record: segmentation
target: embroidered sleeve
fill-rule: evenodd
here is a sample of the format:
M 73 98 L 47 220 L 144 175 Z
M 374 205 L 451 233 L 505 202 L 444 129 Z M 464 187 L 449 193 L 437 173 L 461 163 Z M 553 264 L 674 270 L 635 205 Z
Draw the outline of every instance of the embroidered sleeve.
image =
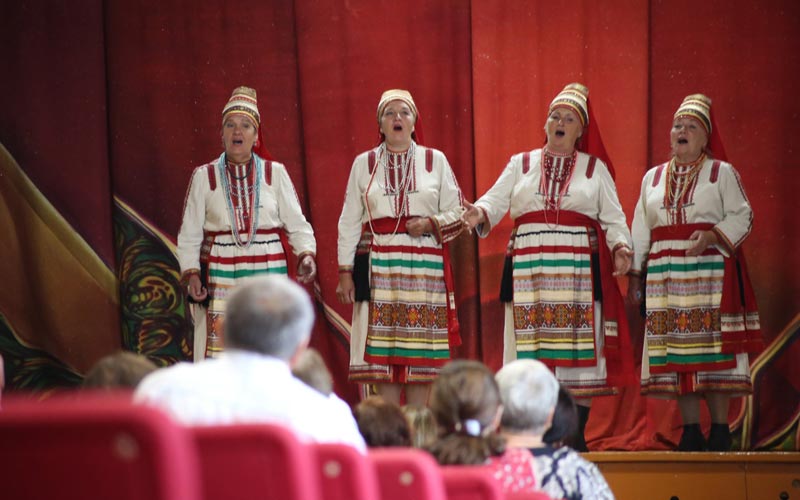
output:
M 214 163 L 196 168 L 193 172 L 184 202 L 182 222 L 177 239 L 177 258 L 182 274 L 194 269 L 200 269 L 200 250 L 203 240 L 203 229 L 205 221 L 205 195 L 209 190 L 207 168 L 214 168 Z
M 463 200 L 460 188 L 453 172 L 445 156 L 440 152 L 436 151 L 434 157 L 436 162 L 441 164 L 440 176 L 439 213 L 431 217 L 434 227 L 434 232 L 438 242 L 443 243 L 453 240 L 462 232 L 463 228 L 461 217 L 464 211 L 462 204 Z
M 653 172 L 652 170 L 645 175 L 641 186 L 640 195 L 634 211 L 634 216 L 632 224 L 632 233 L 634 254 L 631 268 L 632 272 L 641 272 L 645 269 L 650 247 L 650 237 L 651 229 L 648 225 L 647 221 L 646 206 L 646 197 L 652 178 Z
M 354 159 L 346 189 L 344 202 L 338 225 L 338 263 L 340 267 L 353 267 L 356 249 L 361 237 L 364 208 L 362 201 L 364 194 L 359 185 L 359 174 L 367 169 L 366 153 Z
M 286 231 L 289 243 L 298 260 L 305 254 L 316 255 L 316 243 L 313 230 L 302 212 L 297 194 L 285 166 L 273 161 L 273 181 L 276 186 L 276 194 L 280 219 Z
M 598 198 L 598 219 L 606 233 L 607 244 L 612 251 L 620 245 L 631 247 L 631 235 L 627 223 L 626 217 L 621 207 L 614 181 L 611 177 L 603 161 L 597 160 L 595 164 L 595 172 L 593 176 L 599 184 Z
M 723 211 L 723 219 L 715 226 L 714 230 L 717 235 L 722 250 L 735 251 L 751 232 L 753 221 L 753 212 L 738 173 L 729 163 L 722 163 L 719 174 L 719 189 Z
M 512 192 L 518 177 L 517 173 L 521 169 L 522 153 L 512 156 L 505 168 L 495 183 L 474 205 L 483 211 L 486 221 L 476 226 L 476 231 L 480 237 L 486 237 L 490 231 L 503 217 L 510 208 Z

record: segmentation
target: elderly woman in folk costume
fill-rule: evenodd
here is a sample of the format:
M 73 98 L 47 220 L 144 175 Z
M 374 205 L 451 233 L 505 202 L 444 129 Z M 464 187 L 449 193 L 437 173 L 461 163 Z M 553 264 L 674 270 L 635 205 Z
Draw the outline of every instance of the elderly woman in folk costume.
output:
M 631 237 L 617 195 L 612 173 L 603 160 L 577 150 L 580 141 L 604 154 L 598 132 L 591 129 L 587 87 L 573 82 L 551 101 L 545 125 L 546 143 L 543 148 L 514 155 L 492 188 L 473 205 L 469 205 L 463 219 L 469 227 L 475 227 L 482 238 L 509 212 L 516 225 L 509 243 L 501 289 L 501 301 L 506 302 L 504 363 L 519 358 L 538 359 L 554 370 L 556 377 L 576 397 L 579 413 L 579 434 L 576 438 L 576 449 L 586 450 L 584 434 L 592 397 L 614 394 L 618 386 L 635 382 L 629 336 L 623 301 L 614 277 L 626 275 L 631 263 Z
M 218 159 L 194 170 L 184 204 L 183 219 L 178 236 L 177 254 L 183 281 L 186 285 L 191 301 L 206 304 L 206 321 L 196 321 L 194 354 L 196 361 L 219 353 L 223 350 L 222 322 L 226 297 L 242 279 L 269 273 L 288 274 L 287 259 L 280 233 L 285 233 L 298 261 L 297 280 L 303 283 L 312 282 L 316 273 L 315 255 L 316 244 L 312 228 L 303 215 L 296 193 L 285 166 L 271 159 L 263 143 L 256 91 L 247 87 L 237 87 L 222 111 L 222 140 L 224 151 Z
M 655 396 L 677 398 L 684 425 L 678 449 L 684 451 L 728 451 L 731 446 L 728 415 L 730 397 L 746 394 L 752 391 L 747 353 L 761 348 L 759 317 L 740 246 L 752 229 L 753 214 L 738 174 L 732 165 L 710 155 L 724 155 L 716 127 L 712 127 L 711 101 L 701 93 L 685 97 L 674 116 L 670 137 L 673 157 L 666 163 L 650 169 L 644 177 L 632 227 L 635 251 L 628 294 L 631 301 L 638 304 L 646 294 L 645 340 L 642 364 L 642 393 Z M 700 428 L 700 401 L 705 398 L 712 421 L 707 444 Z
M 399 403 L 404 387 L 407 404 L 426 405 L 431 381 L 450 357 L 450 348 L 460 342 L 447 243 L 461 232 L 462 197 L 458 184 L 445 156 L 439 151 L 417 144 L 418 110 L 409 91 L 396 89 L 384 92 L 378 104 L 377 119 L 383 141 L 379 146 L 356 157 L 352 166 L 338 228 L 339 282 L 336 295 L 343 304 L 354 303 L 351 337 L 350 381 L 376 384 L 377 392 L 388 401 Z

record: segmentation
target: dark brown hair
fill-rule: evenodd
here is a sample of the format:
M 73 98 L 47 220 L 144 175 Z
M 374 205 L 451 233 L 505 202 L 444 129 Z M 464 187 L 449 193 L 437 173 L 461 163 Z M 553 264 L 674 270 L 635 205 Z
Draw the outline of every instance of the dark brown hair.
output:
M 574 437 L 578 430 L 578 419 L 576 406 L 570 392 L 562 385 L 560 385 L 551 427 L 544 434 L 542 440 L 547 444 L 557 448 L 566 445 L 571 447 L 574 443 Z
M 387 401 L 379 396 L 371 396 L 357 404 L 354 410 L 354 415 L 360 432 L 369 447 L 411 446 L 411 436 L 410 427 L 404 414 L 398 405 Z
M 497 456 L 504 452 L 505 444 L 495 428 L 498 411 L 501 406 L 500 393 L 492 372 L 480 362 L 468 360 L 455 360 L 445 366 L 433 384 L 430 407 L 437 421 L 439 429 L 439 439 L 428 448 L 441 465 L 475 465 L 482 464 L 491 456 Z

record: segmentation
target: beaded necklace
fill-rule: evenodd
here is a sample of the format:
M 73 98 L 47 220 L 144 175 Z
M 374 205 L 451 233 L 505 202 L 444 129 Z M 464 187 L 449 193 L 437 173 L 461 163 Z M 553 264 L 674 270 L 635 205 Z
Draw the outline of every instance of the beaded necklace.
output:
M 685 219 L 684 214 L 685 206 L 692 200 L 690 199 L 696 185 L 699 174 L 706 156 L 703 152 L 696 161 L 685 164 L 677 164 L 676 160 L 673 156 L 667 167 L 664 200 L 664 206 L 667 211 L 668 224 L 672 225 L 681 223 Z M 678 167 L 682 167 L 679 171 Z
M 258 226 L 258 220 L 260 201 L 260 190 L 262 167 L 262 160 L 254 154 L 248 164 L 248 168 L 244 175 L 236 176 L 227 165 L 226 153 L 222 153 L 218 165 L 219 171 L 231 227 L 231 232 L 234 242 L 238 248 L 248 249 L 252 243 Z M 243 240 L 241 232 L 246 232 L 248 236 L 246 241 Z M 255 164 L 255 180 L 252 174 L 253 164 Z M 240 219 L 237 215 L 237 211 L 241 213 L 241 231 L 240 230 Z
M 408 189 L 414 176 L 412 171 L 414 170 L 416 151 L 416 144 L 413 140 L 410 146 L 406 153 L 401 165 L 400 181 L 392 187 L 388 180 L 388 173 L 390 169 L 387 158 L 389 154 L 387 150 L 385 142 L 380 145 L 378 153 L 379 157 L 377 163 L 383 167 L 386 184 L 384 188 L 386 195 L 395 196 L 395 201 L 393 207 L 393 213 L 397 220 L 396 226 L 390 236 L 390 238 L 396 235 L 402 218 L 406 213 L 408 202 L 407 198 L 408 194 Z M 375 233 L 372 224 L 372 218 L 368 197 L 369 191 L 378 169 L 376 168 L 372 173 L 370 180 L 364 193 L 364 203 L 367 209 L 369 226 L 374 239 Z M 395 155 L 395 164 L 392 168 L 396 175 L 397 163 L 397 155 Z
M 572 178 L 577 157 L 577 150 L 573 150 L 570 154 L 560 154 L 549 151 L 546 147 L 542 149 L 541 155 L 542 173 L 540 181 L 540 192 L 544 193 L 545 201 L 545 207 L 544 212 L 546 225 L 551 228 L 558 225 L 559 214 L 563 199 L 566 194 Z M 555 226 L 551 226 L 547 219 L 549 210 L 555 210 L 556 216 Z M 558 167 L 556 165 L 556 159 L 560 159 Z

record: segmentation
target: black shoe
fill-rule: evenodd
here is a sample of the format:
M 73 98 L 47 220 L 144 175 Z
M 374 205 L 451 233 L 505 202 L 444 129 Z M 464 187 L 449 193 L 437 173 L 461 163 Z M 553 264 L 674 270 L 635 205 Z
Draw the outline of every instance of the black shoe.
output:
M 714 451 L 725 452 L 730 451 L 732 443 L 731 435 L 728 424 L 716 424 L 712 423 L 711 425 L 708 442 L 708 451 Z
M 678 451 L 690 451 L 688 452 L 704 451 L 706 447 L 705 440 L 701 429 L 700 424 L 689 424 L 683 426 L 683 433 L 677 448 Z

